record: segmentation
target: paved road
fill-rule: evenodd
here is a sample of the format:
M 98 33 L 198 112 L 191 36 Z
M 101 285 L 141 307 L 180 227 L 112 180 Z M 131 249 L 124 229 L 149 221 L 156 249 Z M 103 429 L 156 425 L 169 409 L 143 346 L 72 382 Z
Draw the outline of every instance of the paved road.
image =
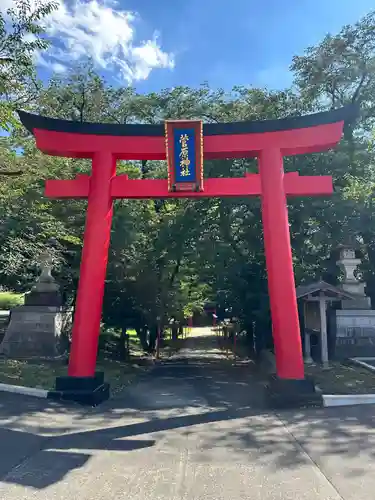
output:
M 234 367 L 223 361 L 212 340 L 201 336 L 197 339 L 187 339 L 186 346 L 171 363 L 159 367 L 119 397 L 94 410 L 73 405 L 63 406 L 43 400 L 33 399 L 0 393 L 0 499 L 126 500 L 186 500 L 249 500 L 340 500 L 373 500 L 375 488 L 375 414 L 374 407 L 349 408 L 285 412 L 278 415 L 262 410 L 262 400 L 259 394 L 259 384 L 249 366 Z

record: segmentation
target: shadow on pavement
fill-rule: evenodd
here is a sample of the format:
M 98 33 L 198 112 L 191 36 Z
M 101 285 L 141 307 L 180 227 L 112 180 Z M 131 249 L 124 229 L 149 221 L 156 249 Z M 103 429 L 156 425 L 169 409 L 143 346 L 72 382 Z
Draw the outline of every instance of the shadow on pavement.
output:
M 375 457 L 374 407 L 353 407 L 282 412 L 276 415 L 263 409 L 261 383 L 251 366 L 234 366 L 226 361 L 212 345 L 212 337 L 208 340 L 201 336 L 194 346 L 188 338 L 184 348 L 168 362 L 158 366 L 137 384 L 127 389 L 120 398 L 93 409 L 82 408 L 74 405 L 66 406 L 33 400 L 11 406 L 4 403 L 0 394 L 0 418 L 4 422 L 0 434 L 1 451 L 0 476 L 2 481 L 42 489 L 61 480 L 71 470 L 82 468 L 91 457 L 90 450 L 106 450 L 126 453 L 154 446 L 162 441 L 164 446 L 169 446 L 175 430 L 179 438 L 196 436 L 196 448 L 191 457 L 192 461 L 211 463 L 221 454 L 231 461 L 241 463 L 248 461 L 250 455 L 258 462 L 269 468 L 297 468 L 314 460 L 318 463 L 325 458 L 337 457 L 351 464 L 352 475 L 362 476 L 366 469 L 353 463 L 360 452 L 365 463 L 372 463 Z M 51 436 L 41 436 L 49 427 L 41 421 L 39 429 L 27 430 L 25 416 L 35 414 L 57 420 Z M 99 428 L 77 431 L 71 423 L 62 425 L 58 419 L 62 415 L 82 424 L 100 419 Z M 54 464 L 53 471 L 44 475 L 33 474 L 34 469 L 48 471 L 50 463 Z M 16 426 L 25 430 L 15 430 Z
M 311 463 L 311 450 L 316 453 L 316 461 L 337 455 L 343 460 L 355 459 L 360 454 L 368 456 L 364 463 L 372 463 L 375 457 L 374 416 L 369 408 L 358 417 L 358 408 L 352 408 L 298 412 L 288 412 L 276 416 L 245 408 L 241 410 L 212 411 L 200 414 L 167 418 L 155 419 L 149 421 L 52 437 L 43 437 L 38 444 L 38 448 L 23 458 L 33 455 L 27 466 L 27 474 L 8 474 L 1 478 L 3 482 L 15 483 L 36 488 L 42 488 L 59 481 L 71 470 L 82 467 L 90 458 L 91 454 L 86 450 L 102 450 L 122 452 L 128 452 L 152 446 L 166 437 L 165 432 L 179 429 L 182 436 L 199 434 L 200 444 L 195 460 L 209 462 L 221 451 L 234 462 L 246 461 L 249 454 L 255 457 L 258 463 L 273 468 L 294 468 Z M 0 434 L 0 443 L 10 443 L 10 447 L 2 446 L 3 453 L 11 457 L 11 449 L 18 440 L 29 441 L 33 447 L 33 435 L 8 430 L 6 435 Z M 47 472 L 52 460 L 54 464 L 53 472 L 41 477 L 31 471 L 44 467 Z M 367 472 L 365 467 L 350 467 L 351 474 L 359 476 Z M 229 422 L 234 420 L 239 424 L 234 428 Z M 17 465 L 7 460 L 8 468 Z M 84 450 L 83 454 L 67 450 Z M 210 424 L 201 428 L 201 424 Z

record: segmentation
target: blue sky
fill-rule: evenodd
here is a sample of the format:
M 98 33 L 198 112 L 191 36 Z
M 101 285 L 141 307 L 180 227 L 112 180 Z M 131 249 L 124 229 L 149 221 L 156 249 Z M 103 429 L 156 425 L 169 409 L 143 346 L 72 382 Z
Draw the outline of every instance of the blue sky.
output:
M 375 7 L 374 0 L 152 0 L 58 0 L 59 8 L 47 22 L 47 33 L 53 43 L 50 52 L 37 55 L 40 76 L 47 78 L 51 71 L 65 72 L 75 62 L 83 61 L 88 55 L 92 57 L 98 69 L 114 84 L 132 84 L 141 92 L 157 91 L 164 88 L 180 85 L 197 86 L 206 81 L 213 87 L 229 89 L 234 85 L 266 86 L 272 88 L 284 88 L 291 84 L 292 76 L 289 70 L 293 55 L 302 54 L 306 47 L 316 44 L 328 33 L 337 33 L 344 24 L 354 23 Z M 1 8 L 11 5 L 14 0 L 1 0 Z
M 195 86 L 206 80 L 213 86 L 228 88 L 240 84 L 250 84 L 278 88 L 288 86 L 291 82 L 291 75 L 288 69 L 294 55 L 302 54 L 305 48 L 319 42 L 328 32 L 335 33 L 340 30 L 343 25 L 355 22 L 375 7 L 375 0 L 234 0 L 229 2 L 210 0 L 191 0 L 184 2 L 180 0 L 133 0 L 124 2 L 128 8 L 137 9 L 144 22 L 160 30 L 163 50 L 175 52 L 175 67 L 173 71 L 163 70 L 155 70 L 146 81 L 138 84 L 138 88 L 146 90 L 183 84 Z

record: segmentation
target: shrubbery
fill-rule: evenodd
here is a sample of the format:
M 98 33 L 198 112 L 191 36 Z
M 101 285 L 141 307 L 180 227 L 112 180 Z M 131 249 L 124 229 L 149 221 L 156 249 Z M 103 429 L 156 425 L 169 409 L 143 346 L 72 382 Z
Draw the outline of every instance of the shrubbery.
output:
M 12 292 L 6 291 L 4 292 L 0 292 L 0 310 L 9 310 L 14 307 L 21 305 L 24 303 L 24 296 L 25 295 Z

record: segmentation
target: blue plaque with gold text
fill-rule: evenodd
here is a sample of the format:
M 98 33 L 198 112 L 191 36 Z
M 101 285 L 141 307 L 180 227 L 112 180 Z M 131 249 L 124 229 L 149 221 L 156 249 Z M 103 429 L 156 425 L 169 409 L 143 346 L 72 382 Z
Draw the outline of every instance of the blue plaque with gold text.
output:
M 173 191 L 184 190 L 199 191 L 203 190 L 203 146 L 202 121 L 166 121 L 166 145 L 168 168 L 168 173 L 169 189 Z

